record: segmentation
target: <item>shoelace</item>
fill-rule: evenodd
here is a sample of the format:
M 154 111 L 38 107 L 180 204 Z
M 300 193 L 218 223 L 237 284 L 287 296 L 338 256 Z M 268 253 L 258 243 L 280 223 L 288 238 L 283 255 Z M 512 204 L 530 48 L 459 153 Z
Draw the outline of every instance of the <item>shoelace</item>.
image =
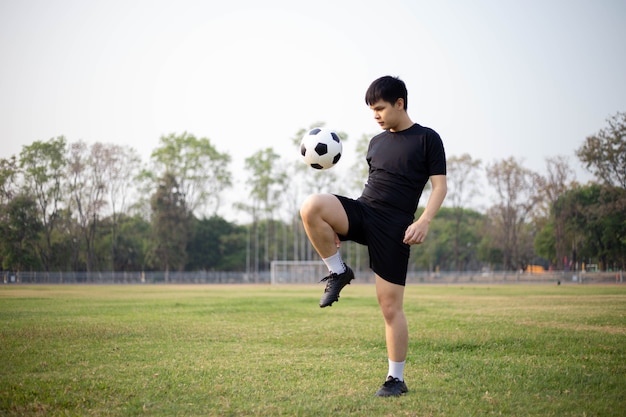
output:
M 329 279 L 337 277 L 337 273 L 331 273 L 331 274 L 325 277 L 320 280 L 320 283 L 326 281 L 331 280 Z M 330 282 L 329 283 L 330 285 Z
M 388 387 L 392 385 L 400 382 L 399 378 L 395 377 L 394 377 L 386 380 L 383 385 L 386 387 Z
M 320 282 L 322 282 L 327 281 L 326 286 L 324 292 L 326 293 L 330 291 L 332 286 L 334 282 L 335 284 L 334 278 L 337 278 L 338 276 L 339 275 L 335 273 L 331 273 L 331 274 L 321 279 Z

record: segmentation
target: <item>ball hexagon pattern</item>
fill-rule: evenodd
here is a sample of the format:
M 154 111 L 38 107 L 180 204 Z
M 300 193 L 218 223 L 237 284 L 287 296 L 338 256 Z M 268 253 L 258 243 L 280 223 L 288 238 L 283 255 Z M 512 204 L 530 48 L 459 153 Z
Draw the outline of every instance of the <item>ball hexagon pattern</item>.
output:
M 331 168 L 341 159 L 342 144 L 338 135 L 330 129 L 324 128 L 314 128 L 307 132 L 303 137 L 301 141 L 300 149 L 302 157 L 305 163 L 315 169 L 322 170 Z

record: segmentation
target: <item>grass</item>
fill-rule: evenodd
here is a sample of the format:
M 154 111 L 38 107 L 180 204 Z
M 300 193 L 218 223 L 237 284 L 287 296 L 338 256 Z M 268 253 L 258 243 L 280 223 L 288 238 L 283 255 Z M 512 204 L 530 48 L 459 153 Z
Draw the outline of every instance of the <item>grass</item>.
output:
M 461 286 L 407 286 L 405 307 L 411 331 L 410 351 L 405 375 L 410 392 L 403 397 L 384 399 L 373 396 L 387 370 L 383 325 L 372 285 L 352 285 L 346 288 L 339 303 L 324 310 L 317 306 L 322 286 L 19 286 L 0 286 L 0 416 L 471 416 L 494 415 L 519 416 L 623 416 L 626 409 L 626 286 L 543 285 Z

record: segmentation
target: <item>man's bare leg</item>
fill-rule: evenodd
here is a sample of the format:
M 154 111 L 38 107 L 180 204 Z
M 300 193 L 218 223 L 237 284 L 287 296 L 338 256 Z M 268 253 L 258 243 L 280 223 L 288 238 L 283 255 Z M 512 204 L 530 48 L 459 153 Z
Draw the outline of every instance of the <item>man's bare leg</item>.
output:
M 391 283 L 376 275 L 376 288 L 378 301 L 385 321 L 385 329 L 387 350 L 389 359 L 395 362 L 402 362 L 406 360 L 408 348 L 408 324 L 403 309 L 403 304 L 404 286 Z
M 321 257 L 325 258 L 329 257 L 337 252 L 339 243 L 337 234 L 346 234 L 348 230 L 348 219 L 344 209 L 341 203 L 337 197 L 331 194 L 317 194 L 307 197 L 302 206 L 300 212 L 305 230 L 313 246 Z
M 381 387 L 376 393 L 377 396 L 387 397 L 392 396 L 399 396 L 409 391 L 404 381 L 404 369 L 408 348 L 408 327 L 405 315 L 403 309 L 403 304 L 404 286 L 391 283 L 376 275 L 376 288 L 378 301 L 385 321 L 385 329 L 386 341 L 389 363 L 389 369 L 387 379 Z
M 310 241 L 329 269 L 330 274 L 321 280 L 326 282 L 326 287 L 319 304 L 322 307 L 332 306 L 333 302 L 338 301 L 340 292 L 354 277 L 353 271 L 343 263 L 338 249 L 340 245 L 338 234 L 345 235 L 348 231 L 348 218 L 342 204 L 336 196 L 329 194 L 318 194 L 307 197 L 301 208 L 301 215 L 304 227 Z

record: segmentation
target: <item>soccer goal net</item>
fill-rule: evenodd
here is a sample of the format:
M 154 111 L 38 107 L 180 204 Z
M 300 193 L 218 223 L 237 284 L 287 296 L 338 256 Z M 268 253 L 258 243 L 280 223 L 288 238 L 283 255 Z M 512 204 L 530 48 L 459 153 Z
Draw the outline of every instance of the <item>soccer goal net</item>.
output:
M 271 261 L 271 285 L 282 284 L 294 284 L 292 283 L 309 284 L 317 283 L 328 274 L 328 270 L 322 261 L 279 261 Z

